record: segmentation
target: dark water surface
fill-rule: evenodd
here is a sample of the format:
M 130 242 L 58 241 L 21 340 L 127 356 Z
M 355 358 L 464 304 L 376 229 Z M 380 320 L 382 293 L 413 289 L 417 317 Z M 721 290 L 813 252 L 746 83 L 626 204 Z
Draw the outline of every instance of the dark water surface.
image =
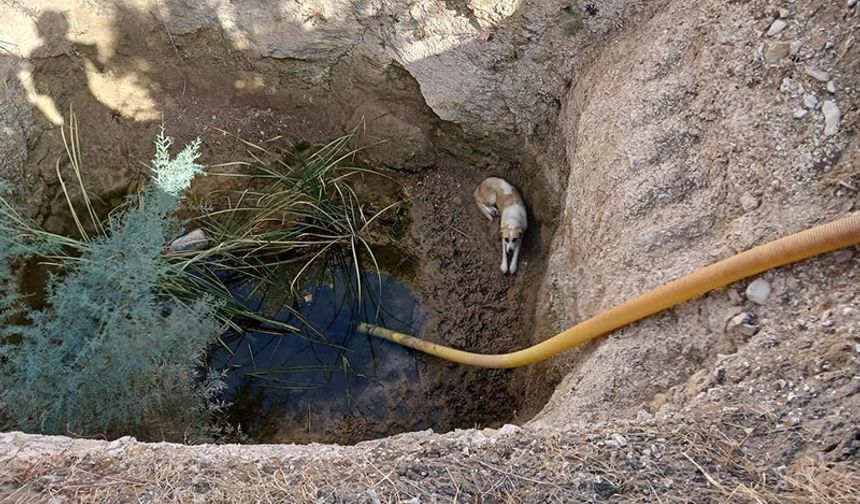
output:
M 227 389 L 223 399 L 234 404 L 228 409 L 231 422 L 239 425 L 252 442 L 280 443 L 316 441 L 350 443 L 405 431 L 435 427 L 437 412 L 413 411 L 420 406 L 419 372 L 412 354 L 401 346 L 355 332 L 357 322 L 369 322 L 416 335 L 425 321 L 418 301 L 411 289 L 383 272 L 379 278 L 376 272 L 364 272 L 359 300 L 355 270 L 342 266 L 327 272 L 311 275 L 297 296 L 287 296 L 277 292 L 258 293 L 249 285 L 237 287 L 234 294 L 255 309 L 301 328 L 298 334 L 274 334 L 263 329 L 224 336 L 225 348 L 219 346 L 210 354 L 209 365 L 211 370 L 225 370 Z

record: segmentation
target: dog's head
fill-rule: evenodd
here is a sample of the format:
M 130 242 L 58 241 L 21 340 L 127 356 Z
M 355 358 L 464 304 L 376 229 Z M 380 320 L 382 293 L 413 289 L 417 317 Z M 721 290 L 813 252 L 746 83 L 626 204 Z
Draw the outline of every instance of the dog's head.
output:
M 507 254 L 512 254 L 521 243 L 523 235 L 523 230 L 517 227 L 506 226 L 501 228 L 501 232 L 504 248 Z

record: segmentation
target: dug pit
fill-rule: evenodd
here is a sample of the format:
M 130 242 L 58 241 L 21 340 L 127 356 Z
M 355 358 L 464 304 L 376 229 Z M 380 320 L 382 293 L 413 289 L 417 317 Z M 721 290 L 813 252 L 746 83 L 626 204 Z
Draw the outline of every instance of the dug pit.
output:
M 231 172 L 233 162 L 252 161 L 259 145 L 305 146 L 326 141 L 359 123 L 358 162 L 395 180 L 391 184 L 372 177 L 355 181 L 356 191 L 381 204 L 402 198 L 409 206 L 408 224 L 398 239 L 378 240 L 375 248 L 386 274 L 378 308 L 395 316 L 380 321 L 436 342 L 478 352 L 505 352 L 531 345 L 536 303 L 558 204 L 545 196 L 559 192 L 528 161 L 519 147 L 442 119 L 427 104 L 417 81 L 400 61 L 346 50 L 332 60 L 321 50 L 319 59 L 253 58 L 215 24 L 177 32 L 176 26 L 153 23 L 145 2 L 119 4 L 117 15 L 97 22 L 98 11 L 85 7 L 73 16 L 56 7 L 29 14 L 25 32 L 29 54 L 27 59 L 4 58 L 2 64 L 22 76 L 13 86 L 35 109 L 22 133 L 29 137 L 29 147 L 20 168 L 33 183 L 17 198 L 30 214 L 52 232 L 75 233 L 54 171 L 64 152 L 59 125 L 78 118 L 87 183 L 106 208 L 145 181 L 152 140 L 162 126 L 181 143 L 199 135 L 204 140 L 204 158 L 214 172 Z M 337 272 L 318 272 L 332 275 L 329 288 L 306 289 L 307 298 L 292 299 L 331 342 L 349 349 L 327 353 L 325 345 L 303 345 L 300 336 L 286 340 L 252 332 L 226 339 L 227 346 L 209 357 L 212 370 L 225 372 L 230 418 L 254 442 L 352 442 L 429 428 L 443 433 L 457 428 L 493 427 L 530 418 L 550 395 L 540 372 L 472 369 L 429 358 L 352 333 L 355 312 L 374 311 L 367 303 L 350 297 Z M 503 176 L 520 187 L 530 208 L 530 224 L 517 275 L 505 276 L 498 271 L 498 222 L 490 224 L 478 212 L 471 197 L 474 186 L 488 175 Z M 204 200 L 209 193 L 231 189 L 229 178 L 209 177 L 196 184 L 191 197 Z M 102 38 L 79 37 L 75 25 L 85 19 Z M 174 13 L 152 11 L 169 21 Z M 415 320 L 400 309 L 422 313 Z

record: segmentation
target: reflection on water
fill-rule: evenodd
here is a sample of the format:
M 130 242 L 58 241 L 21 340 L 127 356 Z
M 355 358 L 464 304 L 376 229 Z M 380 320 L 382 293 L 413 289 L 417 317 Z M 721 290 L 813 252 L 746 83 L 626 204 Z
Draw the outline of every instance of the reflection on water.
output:
M 227 371 L 225 400 L 233 403 L 229 411 L 232 422 L 239 424 L 252 441 L 274 443 L 324 441 L 345 443 L 436 426 L 435 411 L 414 412 L 419 392 L 418 370 L 410 352 L 395 344 L 355 332 L 357 322 L 367 321 L 412 334 L 419 332 L 424 319 L 418 301 L 409 288 L 388 275 L 365 272 L 359 300 L 354 269 L 337 268 L 308 280 L 297 297 L 274 292 L 254 292 L 251 285 L 238 286 L 234 294 L 256 310 L 269 314 L 278 313 L 277 318 L 301 328 L 301 333 L 282 335 L 259 330 L 223 337 L 226 348 L 220 346 L 210 354 L 209 369 Z

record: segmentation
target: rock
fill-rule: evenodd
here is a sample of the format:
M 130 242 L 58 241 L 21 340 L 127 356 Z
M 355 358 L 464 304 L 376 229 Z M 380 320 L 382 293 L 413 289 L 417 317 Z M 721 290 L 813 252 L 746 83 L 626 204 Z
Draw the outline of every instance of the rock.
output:
M 506 424 L 496 431 L 496 436 L 505 436 L 517 433 L 523 429 L 518 426 L 511 424 Z
M 788 9 L 784 8 L 780 8 L 778 11 L 779 18 L 783 19 L 787 18 L 791 15 L 791 11 Z
M 836 263 L 838 264 L 842 264 L 846 263 L 850 261 L 854 258 L 854 253 L 850 250 L 839 250 L 841 251 L 834 252 L 833 256 Z
M 787 26 L 787 22 L 780 19 L 776 19 L 771 25 L 767 32 L 767 36 L 774 36 L 782 32 Z
M 793 41 L 790 45 L 790 53 L 793 57 L 794 56 L 798 55 L 803 45 L 804 44 L 800 41 Z
M 749 300 L 757 304 L 761 305 L 765 304 L 771 292 L 771 286 L 768 281 L 760 278 L 749 284 L 746 290 L 746 295 Z
M 372 489 L 367 489 L 366 492 L 372 504 L 381 504 L 381 501 L 376 491 Z
M 786 76 L 782 81 L 780 87 L 780 91 L 785 93 L 789 93 L 793 92 L 796 88 L 796 82 L 792 79 Z
M 807 115 L 808 111 L 805 109 L 801 107 L 797 107 L 793 112 L 793 117 L 796 119 L 801 119 Z
M 736 306 L 742 304 L 743 300 L 741 296 L 736 289 L 731 288 L 727 290 L 727 295 L 731 303 Z
M 826 72 L 810 68 L 806 68 L 805 74 L 820 82 L 826 82 L 830 80 L 830 74 Z
M 623 436 L 617 433 L 613 433 L 610 437 L 606 442 L 606 446 L 612 449 L 617 449 L 625 446 L 628 444 L 628 440 Z
M 748 212 L 755 209 L 759 206 L 759 202 L 757 198 L 749 191 L 745 191 L 740 198 L 740 203 L 743 209 Z
M 653 398 L 649 405 L 650 409 L 652 413 L 657 413 L 667 402 L 667 398 L 666 394 L 662 393 L 656 393 Z
M 805 94 L 803 100 L 804 106 L 811 110 L 816 108 L 819 102 L 816 96 L 812 94 Z
M 768 42 L 764 54 L 765 61 L 769 63 L 774 63 L 788 56 L 791 51 L 791 44 L 787 42 Z
M 730 319 L 728 326 L 728 330 L 735 332 L 747 337 L 755 335 L 759 331 L 760 327 L 758 324 L 758 320 L 755 314 L 751 312 L 743 312 Z
M 831 80 L 827 82 L 826 87 L 827 91 L 833 95 L 836 91 L 835 81 Z
M 850 8 L 854 7 L 858 2 L 858 0 L 848 0 L 847 3 L 847 7 Z
M 828 100 L 823 103 L 822 107 L 822 111 L 824 115 L 825 125 L 824 134 L 827 136 L 835 135 L 838 131 L 841 115 L 840 111 L 837 105 L 834 101 Z
M 168 250 L 168 254 L 176 254 L 186 252 L 205 250 L 209 245 L 209 239 L 205 232 L 201 229 L 195 229 L 170 243 Z

